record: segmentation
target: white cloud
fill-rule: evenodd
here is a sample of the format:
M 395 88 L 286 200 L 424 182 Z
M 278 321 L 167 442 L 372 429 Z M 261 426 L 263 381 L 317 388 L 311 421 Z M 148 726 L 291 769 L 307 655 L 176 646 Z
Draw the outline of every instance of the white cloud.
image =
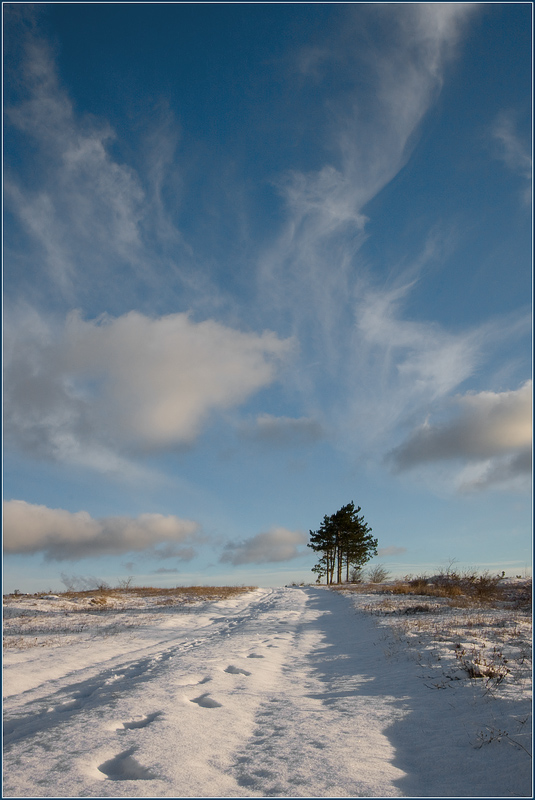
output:
M 121 317 L 84 321 L 77 312 L 68 316 L 65 326 L 54 328 L 37 315 L 20 317 L 7 336 L 5 376 L 5 434 L 32 455 L 85 465 L 99 470 L 120 471 L 125 467 L 124 452 L 136 449 L 163 449 L 191 443 L 213 414 L 239 405 L 260 389 L 274 382 L 279 364 L 291 351 L 292 341 L 280 339 L 270 331 L 261 334 L 240 332 L 210 320 L 196 323 L 186 314 L 174 314 L 152 319 L 135 311 Z
M 46 559 L 60 561 L 144 551 L 149 551 L 153 556 L 165 558 L 170 557 L 188 560 L 194 555 L 190 545 L 203 539 L 199 526 L 196 522 L 158 514 L 142 514 L 136 518 L 121 516 L 94 519 L 85 511 L 73 513 L 62 509 L 53 509 L 19 500 L 10 500 L 3 503 L 3 534 L 5 554 L 43 553 Z
M 475 460 L 510 454 L 530 446 L 532 439 L 532 381 L 527 381 L 519 390 L 499 393 L 483 392 L 456 397 L 454 401 L 458 413 L 455 418 L 440 425 L 431 425 L 428 421 L 416 430 L 407 441 L 394 451 L 396 464 L 402 469 L 427 461 L 461 458 Z
M 464 490 L 482 488 L 507 483 L 531 474 L 532 420 L 532 382 L 528 381 L 517 390 L 498 393 L 489 391 L 458 396 L 452 401 L 454 417 L 434 425 L 428 421 L 413 431 L 406 441 L 392 451 L 390 455 L 391 462 L 397 470 L 407 470 L 426 464 L 445 461 L 460 461 L 466 464 L 458 479 L 458 487 Z
M 237 543 L 228 543 L 220 559 L 221 562 L 229 562 L 234 565 L 256 563 L 256 564 L 288 561 L 302 555 L 299 546 L 307 541 L 307 535 L 300 531 L 293 531 L 280 527 L 276 527 L 266 532 L 260 533 L 247 540 Z

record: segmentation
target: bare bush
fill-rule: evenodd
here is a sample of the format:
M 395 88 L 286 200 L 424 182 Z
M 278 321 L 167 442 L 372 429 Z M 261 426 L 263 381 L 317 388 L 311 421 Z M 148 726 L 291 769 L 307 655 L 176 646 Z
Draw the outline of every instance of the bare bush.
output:
M 382 583 L 388 579 L 390 574 L 384 566 L 380 565 L 376 565 L 369 568 L 366 576 L 369 582 L 375 584 Z

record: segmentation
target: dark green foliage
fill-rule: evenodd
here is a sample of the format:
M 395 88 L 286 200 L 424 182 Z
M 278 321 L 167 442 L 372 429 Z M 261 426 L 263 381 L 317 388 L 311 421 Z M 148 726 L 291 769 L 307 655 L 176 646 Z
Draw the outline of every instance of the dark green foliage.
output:
M 316 531 L 310 531 L 310 541 L 307 546 L 320 554 L 319 561 L 311 570 L 317 574 L 317 583 L 321 582 L 322 577 L 326 578 L 326 584 L 341 583 L 345 571 L 345 581 L 349 580 L 350 570 L 362 567 L 372 556 L 377 554 L 377 540 L 371 536 L 371 529 L 364 521 L 364 517 L 359 515 L 361 508 L 357 507 L 351 502 L 332 515 L 324 517 L 321 527 Z

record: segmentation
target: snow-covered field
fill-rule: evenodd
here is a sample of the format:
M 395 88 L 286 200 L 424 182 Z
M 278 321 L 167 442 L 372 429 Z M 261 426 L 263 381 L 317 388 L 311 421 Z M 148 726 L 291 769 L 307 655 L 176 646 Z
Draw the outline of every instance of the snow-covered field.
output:
M 116 594 L 100 605 L 86 596 L 4 597 L 4 797 L 500 797 L 531 796 L 531 615 L 528 608 L 452 608 L 441 598 L 339 592 L 317 586 L 251 590 L 223 599 L 184 603 L 159 595 Z

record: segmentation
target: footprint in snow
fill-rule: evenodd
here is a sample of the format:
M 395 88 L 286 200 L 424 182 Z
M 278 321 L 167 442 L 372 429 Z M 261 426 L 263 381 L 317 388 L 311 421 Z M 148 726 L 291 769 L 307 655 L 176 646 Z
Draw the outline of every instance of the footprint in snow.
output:
M 204 694 L 191 700 L 191 702 L 195 703 L 204 708 L 215 708 L 223 705 L 211 697 L 208 692 Z
M 117 781 L 126 780 L 152 780 L 158 778 L 147 768 L 142 766 L 132 755 L 137 748 L 132 748 L 123 752 L 101 764 L 98 768 L 99 771 L 106 775 L 108 779 Z
M 162 712 L 158 711 L 136 720 L 132 720 L 127 722 L 122 722 L 123 729 L 129 730 L 130 729 L 136 729 L 143 728 L 147 726 L 162 714 Z
M 79 699 L 73 699 L 64 701 L 59 705 L 54 708 L 55 711 L 62 712 L 79 709 L 82 705 Z
M 201 678 L 197 675 L 190 675 L 184 677 L 177 685 L 185 687 L 190 686 L 201 685 L 206 683 L 212 680 L 212 678 L 208 676 Z
M 249 658 L 264 658 L 264 656 L 260 654 L 252 653 L 247 656 Z
M 229 665 L 224 671 L 227 673 L 233 674 L 238 675 L 236 674 L 241 674 L 246 676 L 250 676 L 252 674 L 251 673 L 245 670 L 232 665 Z

